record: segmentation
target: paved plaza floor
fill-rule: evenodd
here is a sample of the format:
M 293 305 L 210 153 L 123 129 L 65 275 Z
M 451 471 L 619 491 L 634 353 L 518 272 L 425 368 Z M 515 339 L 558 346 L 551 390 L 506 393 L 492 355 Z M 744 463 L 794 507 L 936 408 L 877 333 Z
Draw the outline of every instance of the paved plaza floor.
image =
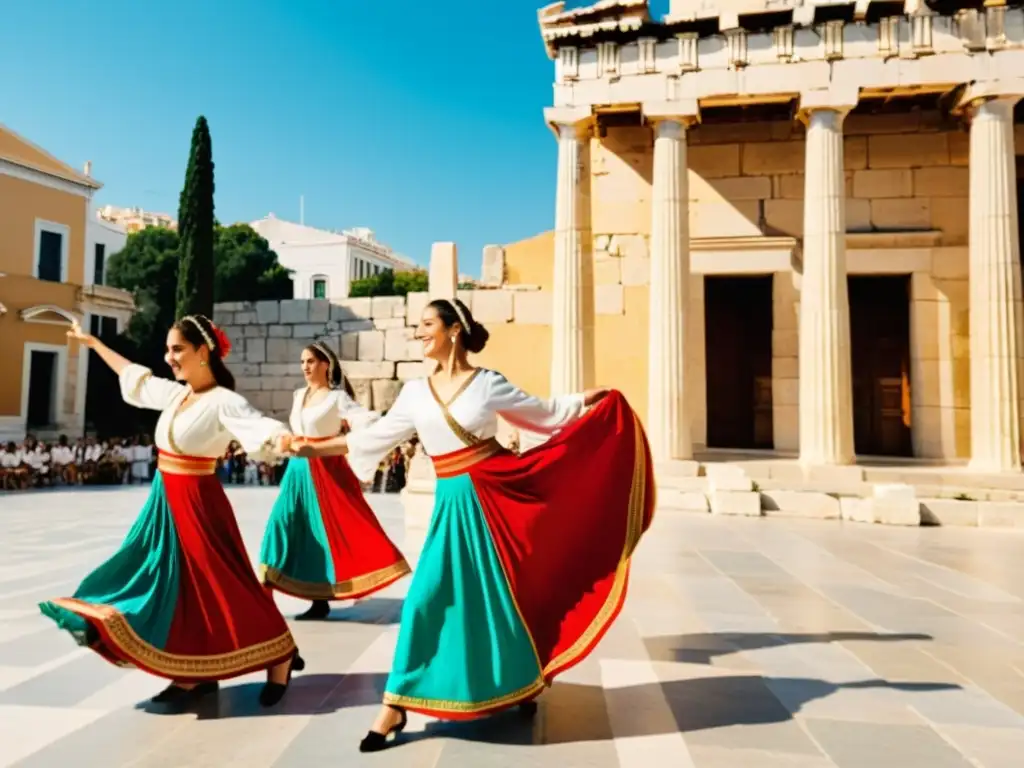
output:
M 541 698 L 538 716 L 531 722 L 512 712 L 474 723 L 448 724 L 413 715 L 400 746 L 376 755 L 359 755 L 356 745 L 374 718 L 394 646 L 405 580 L 362 604 L 341 604 L 327 623 L 292 623 L 308 665 L 277 709 L 263 712 L 256 703 L 261 674 L 234 681 L 196 712 L 170 716 L 146 712 L 145 701 L 164 684 L 141 672 L 116 668 L 81 648 L 37 613 L 38 600 L 72 593 L 80 578 L 116 548 L 144 499 L 144 489 L 0 494 L 0 766 L 102 768 L 382 766 L 424 767 L 576 766 L 695 766 L 699 768 L 1018 768 L 1024 764 L 1024 535 L 1010 531 L 929 528 L 915 529 L 779 519 L 731 519 L 663 512 L 637 552 L 626 610 L 594 655 L 561 677 Z M 274 494 L 272 489 L 230 490 L 250 552 L 255 553 Z M 398 498 L 376 496 L 372 503 L 397 541 L 404 541 Z M 278 598 L 287 617 L 304 609 L 300 601 Z

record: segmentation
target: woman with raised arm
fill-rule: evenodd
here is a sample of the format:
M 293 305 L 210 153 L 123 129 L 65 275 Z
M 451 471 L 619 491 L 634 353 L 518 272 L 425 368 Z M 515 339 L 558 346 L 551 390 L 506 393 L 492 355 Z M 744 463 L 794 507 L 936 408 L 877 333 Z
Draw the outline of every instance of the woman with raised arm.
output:
M 535 697 L 560 672 L 579 662 L 594 648 L 622 607 L 631 554 L 653 517 L 654 487 L 646 438 L 638 420 L 620 393 L 598 390 L 542 401 L 518 389 L 499 373 L 471 366 L 466 355 L 482 351 L 489 335 L 460 301 L 435 300 L 426 307 L 417 331 L 426 358 L 439 363 L 432 377 L 407 382 L 390 411 L 372 426 L 329 441 L 295 446 L 300 456 L 346 453 L 357 478 L 371 478 L 381 457 L 416 433 L 433 462 L 437 478 L 434 513 L 403 608 L 395 655 L 380 714 L 359 748 L 366 753 L 386 748 L 388 736 L 405 728 L 407 709 L 446 719 L 469 719 L 520 704 L 527 714 L 536 711 Z M 515 427 L 556 434 L 550 441 L 517 457 L 495 441 L 498 414 Z
M 275 705 L 284 695 L 293 672 L 304 666 L 286 622 L 252 570 L 229 500 L 215 474 L 216 461 L 233 438 L 251 452 L 289 446 L 291 434 L 283 424 L 263 416 L 233 390 L 235 381 L 223 362 L 231 347 L 227 337 L 205 316 L 182 317 L 168 332 L 165 358 L 177 381 L 154 377 L 148 368 L 131 363 L 75 324 L 67 335 L 95 351 L 119 376 L 122 398 L 132 406 L 162 411 L 155 430 L 158 466 L 147 501 L 119 550 L 83 580 L 73 597 L 56 599 L 40 604 L 42 612 L 84 644 L 115 665 L 136 667 L 173 682 L 152 701 L 182 708 L 217 690 L 219 681 L 266 668 L 269 677 L 259 696 L 262 706 Z
M 359 482 L 342 456 L 290 459 L 264 535 L 260 558 L 262 577 L 266 585 L 284 593 L 313 601 L 311 608 L 297 619 L 325 619 L 330 613 L 330 601 L 361 598 L 384 588 L 411 571 L 406 560 L 384 531 L 365 498 Z M 295 393 L 289 422 L 297 445 L 320 443 L 342 434 L 343 430 L 361 429 L 371 423 L 379 416 L 355 402 L 354 393 L 333 350 L 324 341 L 315 341 L 302 350 L 301 367 L 307 385 Z

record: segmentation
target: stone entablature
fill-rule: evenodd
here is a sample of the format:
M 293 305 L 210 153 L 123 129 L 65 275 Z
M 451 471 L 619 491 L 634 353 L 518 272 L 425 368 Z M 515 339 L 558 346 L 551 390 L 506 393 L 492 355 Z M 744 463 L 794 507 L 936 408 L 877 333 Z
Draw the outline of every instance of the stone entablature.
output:
M 668 16 L 661 24 L 648 18 L 646 0 L 617 0 L 563 13 L 560 2 L 539 11 L 540 29 L 550 57 L 555 60 L 554 106 L 596 107 L 694 99 L 702 107 L 789 100 L 807 91 L 841 90 L 862 96 L 880 95 L 896 91 L 945 92 L 962 83 L 1018 77 L 1024 66 L 1024 8 L 993 5 L 980 10 L 962 9 L 951 15 L 938 15 L 916 0 L 900 3 L 758 3 L 759 8 L 741 11 L 711 7 Z

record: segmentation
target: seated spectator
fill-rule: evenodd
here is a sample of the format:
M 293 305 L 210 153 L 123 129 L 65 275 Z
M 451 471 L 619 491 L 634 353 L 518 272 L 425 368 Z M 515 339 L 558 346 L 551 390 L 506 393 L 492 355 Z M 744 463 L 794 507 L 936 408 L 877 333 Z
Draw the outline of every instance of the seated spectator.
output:
M 21 490 L 27 488 L 29 479 L 29 469 L 23 462 L 23 455 L 21 449 L 12 441 L 7 444 L 0 453 L 0 479 L 2 479 L 2 488 L 6 490 Z
M 131 448 L 131 473 L 132 481 L 142 484 L 149 482 L 150 476 L 150 467 L 153 457 L 153 449 L 147 437 L 142 436 L 135 439 Z
M 68 439 L 66 435 L 61 435 L 57 444 L 50 450 L 50 462 L 55 479 L 64 484 L 75 484 L 77 476 L 74 451 L 68 444 Z

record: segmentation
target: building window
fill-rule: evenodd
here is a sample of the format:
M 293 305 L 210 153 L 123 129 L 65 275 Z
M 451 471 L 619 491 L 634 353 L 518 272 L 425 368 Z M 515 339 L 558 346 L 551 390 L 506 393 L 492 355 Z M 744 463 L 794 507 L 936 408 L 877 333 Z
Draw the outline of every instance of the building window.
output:
M 312 297 L 315 299 L 327 299 L 327 292 L 328 282 L 326 278 L 322 277 L 314 277 L 312 285 Z
M 93 283 L 97 285 L 104 285 L 105 261 L 105 244 L 95 243 L 94 264 L 94 268 Z
M 26 429 L 30 431 L 55 425 L 57 421 L 59 386 L 59 359 L 58 352 L 38 349 L 26 349 L 28 360 L 26 404 Z
M 65 282 L 67 278 L 68 251 L 70 235 L 69 228 L 65 225 L 37 219 L 35 225 L 35 250 L 33 264 L 33 276 L 38 279 L 54 282 Z

